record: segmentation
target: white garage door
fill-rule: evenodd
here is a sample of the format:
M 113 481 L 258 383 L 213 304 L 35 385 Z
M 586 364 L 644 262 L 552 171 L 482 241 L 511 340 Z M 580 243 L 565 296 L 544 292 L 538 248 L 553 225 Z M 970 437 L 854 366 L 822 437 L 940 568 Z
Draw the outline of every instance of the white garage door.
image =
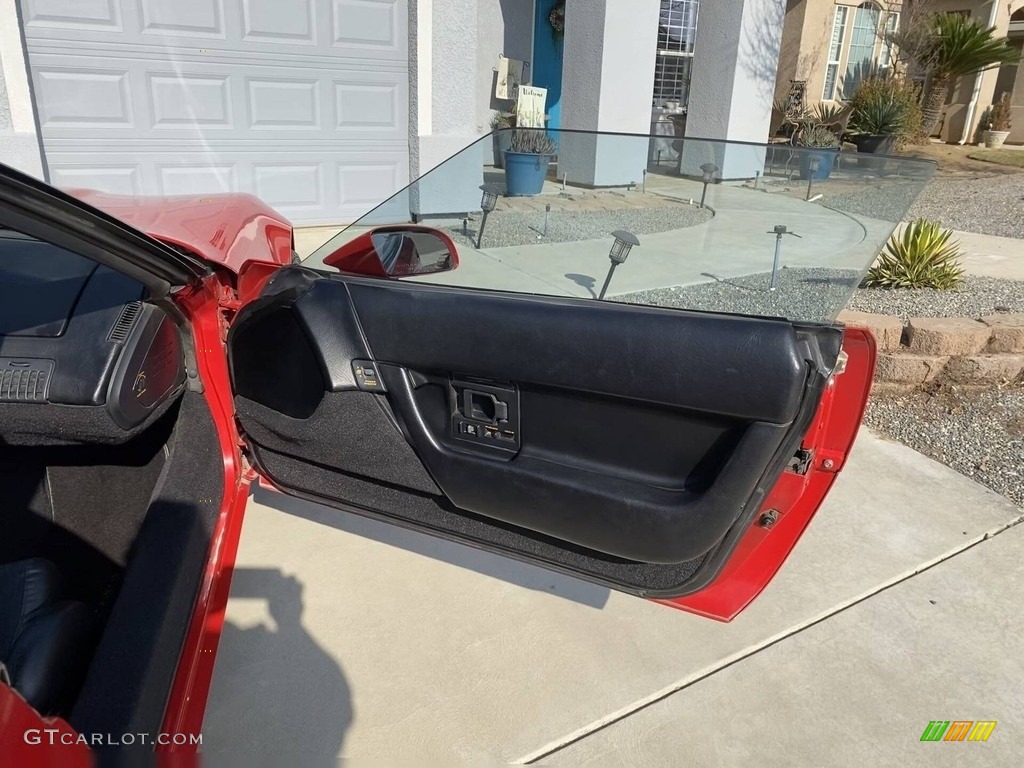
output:
M 406 0 L 20 0 L 46 160 L 55 186 L 88 187 L 124 194 L 184 194 L 241 191 L 256 194 L 298 224 L 331 224 L 352 220 L 404 186 L 408 176 L 408 57 Z

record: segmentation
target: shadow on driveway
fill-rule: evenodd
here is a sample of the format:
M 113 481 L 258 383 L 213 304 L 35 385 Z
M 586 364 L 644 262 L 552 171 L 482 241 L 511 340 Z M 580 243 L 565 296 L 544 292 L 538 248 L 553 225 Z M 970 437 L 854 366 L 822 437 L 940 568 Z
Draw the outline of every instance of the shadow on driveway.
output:
M 222 631 L 217 660 L 217 694 L 205 716 L 203 750 L 210 753 L 226 749 L 244 753 L 247 745 L 268 745 L 268 734 L 272 734 L 273 749 L 281 754 L 334 756 L 340 753 L 346 733 L 354 720 L 352 695 L 340 665 L 314 640 L 302 623 L 303 605 L 303 584 L 293 576 L 287 576 L 275 568 L 238 568 L 232 574 L 231 600 L 245 599 L 264 600 L 276 628 L 261 623 L 245 628 L 227 620 Z
M 317 503 L 258 488 L 254 493 L 254 501 L 282 512 L 342 531 L 400 548 L 432 559 L 441 561 L 519 586 L 556 595 L 565 599 L 599 609 L 604 607 L 609 597 L 609 589 L 569 576 L 559 574 L 531 564 L 423 533 L 340 510 Z M 233 581 L 232 597 L 235 596 Z

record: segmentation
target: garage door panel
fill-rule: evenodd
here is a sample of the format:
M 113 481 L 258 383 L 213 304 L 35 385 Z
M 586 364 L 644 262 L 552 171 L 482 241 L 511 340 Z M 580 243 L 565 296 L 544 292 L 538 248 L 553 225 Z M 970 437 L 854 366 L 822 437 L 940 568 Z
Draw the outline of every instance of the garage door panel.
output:
M 251 129 L 263 131 L 272 130 L 286 131 L 291 130 L 316 131 L 322 130 L 320 102 L 321 87 L 319 80 L 273 77 L 247 77 L 246 82 L 248 125 Z
M 311 224 L 333 224 L 358 218 L 408 183 L 406 146 L 400 144 L 387 149 L 368 147 L 363 149 L 323 151 L 300 147 L 282 149 L 272 158 L 253 158 L 249 152 L 223 146 L 231 143 L 222 141 L 209 152 L 180 147 L 175 158 L 169 161 L 170 149 L 166 147 L 147 155 L 143 149 L 122 146 L 116 141 L 98 151 L 85 152 L 80 144 L 59 143 L 47 153 L 53 182 L 62 187 L 88 187 L 119 194 L 201 194 L 222 191 L 245 191 L 259 196 L 294 221 Z
M 141 34 L 149 34 L 226 39 L 224 20 L 224 8 L 221 0 L 174 0 L 170 3 L 165 0 L 138 0 L 141 13 Z
M 241 0 L 242 18 L 242 34 L 241 38 L 243 42 L 263 42 L 277 45 L 284 44 L 294 44 L 306 46 L 313 46 L 317 44 L 317 36 L 316 3 L 311 0 Z
M 122 17 L 118 0 L 24 0 L 23 5 L 23 17 L 26 27 L 33 29 L 43 28 L 81 30 L 94 29 L 108 32 L 123 30 Z
M 133 130 L 137 128 L 131 103 L 129 70 L 120 68 L 82 70 L 43 65 L 33 70 L 37 107 L 40 125 L 44 132 L 50 129 L 95 129 L 105 131 L 115 128 Z
M 142 170 L 138 164 L 130 164 L 119 167 L 113 165 L 97 166 L 82 166 L 50 167 L 51 183 L 62 188 L 99 188 L 112 194 L 139 195 L 143 193 L 142 178 Z
M 41 53 L 33 56 L 33 75 L 44 138 L 108 137 L 114 131 L 139 139 L 189 135 L 214 139 L 223 131 L 232 131 L 237 139 L 269 140 L 322 138 L 342 141 L 407 141 L 408 132 L 408 71 L 371 71 L 361 64 L 336 72 L 319 72 L 310 68 L 292 68 L 200 62 L 169 62 L 107 56 L 104 67 L 88 57 Z
M 161 74 L 147 73 L 146 92 L 150 102 L 150 124 L 153 129 L 176 128 L 207 130 L 213 128 L 230 129 L 234 127 L 231 104 L 231 96 L 228 76 L 203 76 L 174 73 Z
M 184 60 L 228 54 L 268 54 L 273 57 L 288 54 L 319 60 L 327 66 L 338 59 L 372 60 L 389 66 L 408 61 L 407 0 L 233 0 L 225 4 L 210 0 L 190 0 L 199 10 L 193 17 L 175 0 L 148 0 L 142 9 L 132 0 L 84 0 L 21 0 L 29 45 L 63 41 L 69 50 L 82 43 L 102 43 L 126 49 L 133 46 Z
M 333 224 L 355 219 L 408 182 L 408 53 L 406 0 L 133 0 L 22 0 L 29 56 L 48 167 L 55 183 L 129 194 L 196 194 L 232 191 L 255 193 L 299 224 Z

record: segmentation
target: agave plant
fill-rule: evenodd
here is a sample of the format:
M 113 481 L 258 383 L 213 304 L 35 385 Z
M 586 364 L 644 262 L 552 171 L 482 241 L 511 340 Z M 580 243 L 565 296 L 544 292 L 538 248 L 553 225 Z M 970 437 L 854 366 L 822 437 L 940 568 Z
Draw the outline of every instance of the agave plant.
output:
M 511 151 L 515 153 L 543 155 L 552 156 L 558 152 L 556 146 L 543 129 L 516 129 L 513 134 L 511 142 Z
M 797 138 L 797 144 L 803 147 L 823 149 L 835 149 L 840 147 L 840 139 L 830 129 L 825 126 L 816 124 L 807 124 L 800 132 Z
M 922 127 L 926 136 L 934 132 L 941 116 L 951 82 L 959 77 L 977 73 L 996 66 L 1014 63 L 1020 58 L 1019 52 L 1004 39 L 994 38 L 995 28 L 985 28 L 981 22 L 956 13 L 939 13 L 932 16 L 930 34 L 920 54 L 920 63 L 928 73 L 929 78 L 922 109 Z
M 894 234 L 889 240 L 877 263 L 870 269 L 864 281 L 864 286 L 871 288 L 927 288 L 946 290 L 958 287 L 962 283 L 964 271 L 960 265 L 961 249 L 956 241 L 950 242 L 953 230 L 943 229 L 940 223 L 919 218 L 907 226 L 901 235 Z
M 891 97 L 882 96 L 878 98 L 872 98 L 857 106 L 852 116 L 850 127 L 852 132 L 857 134 L 895 136 L 900 134 L 904 131 L 906 122 L 906 109 L 903 104 Z

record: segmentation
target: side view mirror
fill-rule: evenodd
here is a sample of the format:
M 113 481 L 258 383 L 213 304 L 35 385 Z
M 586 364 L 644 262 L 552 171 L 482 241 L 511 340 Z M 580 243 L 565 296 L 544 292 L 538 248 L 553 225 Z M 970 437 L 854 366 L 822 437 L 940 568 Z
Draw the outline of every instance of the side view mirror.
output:
M 364 233 L 342 246 L 322 260 L 325 265 L 346 273 L 393 279 L 446 272 L 456 269 L 458 265 L 458 255 L 454 242 L 445 232 L 429 227 L 412 225 L 381 226 Z

